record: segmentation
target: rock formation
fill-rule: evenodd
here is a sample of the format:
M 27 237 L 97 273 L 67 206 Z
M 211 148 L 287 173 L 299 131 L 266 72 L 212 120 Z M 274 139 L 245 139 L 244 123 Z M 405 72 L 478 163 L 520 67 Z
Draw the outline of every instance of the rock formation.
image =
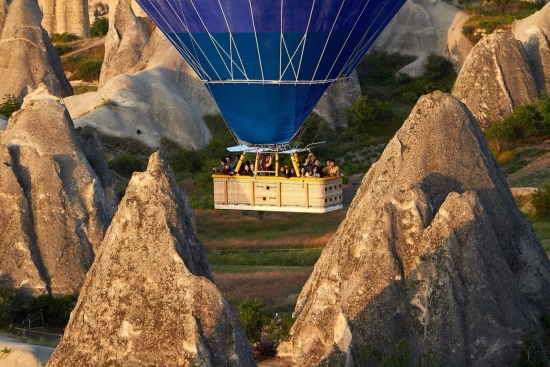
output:
M 90 31 L 90 19 L 88 13 L 89 9 L 88 0 L 38 0 L 38 3 L 43 13 L 42 25 L 49 35 L 67 33 L 72 34 L 84 38 L 88 38 L 91 36 Z
M 0 273 L 3 283 L 38 294 L 48 291 L 52 294 L 69 294 L 78 290 L 84 282 L 85 275 L 92 263 L 117 204 L 113 188 L 109 189 L 107 173 L 97 176 L 81 149 L 70 117 L 58 98 L 50 95 L 43 85 L 26 97 L 21 110 L 12 115 L 5 131 L 0 134 L 0 210 Z
M 169 166 L 156 152 L 151 156 L 146 172 L 134 174 L 123 199 L 101 246 L 100 251 L 87 277 L 76 307 L 72 314 L 62 340 L 47 366 L 155 366 L 255 366 L 252 349 L 238 321 L 214 284 L 203 245 L 197 238 L 193 213 L 186 195 L 180 190 Z
M 430 354 L 436 355 L 443 365 L 462 366 L 510 366 L 517 361 L 524 337 L 533 330 L 535 343 L 541 343 L 540 315 L 550 311 L 550 262 L 531 226 L 520 212 L 475 120 L 465 106 L 449 94 L 435 92 L 420 99 L 403 126 L 390 142 L 379 160 L 366 174 L 346 217 L 325 248 L 298 300 L 295 313 L 297 319 L 291 331 L 291 341 L 294 348 L 296 366 L 341 366 L 368 365 L 368 350 L 379 349 L 385 357 L 392 354 L 391 344 L 409 345 L 413 364 Z
M 89 1 L 88 16 L 89 14 L 90 24 L 92 24 L 99 19 L 99 18 L 108 16 L 109 10 L 109 6 L 108 1 L 105 3 L 101 1 L 97 1 L 91 0 L 93 1 Z
M 514 22 L 512 31 L 515 37 L 522 42 L 529 60 L 532 71 L 533 71 L 538 90 L 543 90 L 550 91 L 550 4 L 546 4 L 541 10 L 527 18 Z
M 428 55 L 432 53 L 450 58 L 454 62 L 456 71 L 460 69 L 472 47 L 470 43 L 461 33 L 463 24 L 468 19 L 468 15 L 445 1 L 435 0 L 409 0 L 403 6 L 377 39 L 372 48 L 379 51 L 394 52 L 419 56 L 416 61 L 405 67 L 402 71 L 414 77 L 424 73 Z
M 487 128 L 491 122 L 498 120 L 511 113 L 516 106 L 537 102 L 539 95 L 539 91 L 525 52 L 521 42 L 515 39 L 511 32 L 498 32 L 480 40 L 472 50 L 459 74 L 453 87 L 452 94 L 464 102 L 481 125 L 483 129 Z
M 152 31 L 150 25 L 143 20 L 137 17 L 131 7 L 131 0 L 116 0 L 112 2 L 112 14 L 110 18 L 109 27 L 105 47 L 105 55 L 99 82 L 100 88 L 110 79 L 120 74 L 125 73 L 131 74 L 136 71 L 145 47 L 149 40 Z
M 133 13 L 130 0 L 120 0 L 112 3 L 110 27 L 106 42 L 106 54 L 101 76 L 99 91 L 66 99 L 67 107 L 77 126 L 91 126 L 108 135 L 135 138 L 153 147 L 158 146 L 160 138 L 164 136 L 190 148 L 200 148 L 206 145 L 210 138 L 210 134 L 203 120 L 203 114 L 217 113 L 217 108 L 211 96 L 196 75 L 165 37 L 157 29 L 151 34 L 149 24 Z
M 53 95 L 64 97 L 73 94 L 72 89 L 63 70 L 60 59 L 47 34 L 41 26 L 42 13 L 35 0 L 14 0 L 10 2 L 6 0 L 0 0 L 0 23 L 1 28 L 0 51 L 0 72 L 2 79 L 0 86 L 0 97 L 9 94 L 21 99 L 28 93 L 30 89 L 35 89 L 40 83 L 44 83 Z

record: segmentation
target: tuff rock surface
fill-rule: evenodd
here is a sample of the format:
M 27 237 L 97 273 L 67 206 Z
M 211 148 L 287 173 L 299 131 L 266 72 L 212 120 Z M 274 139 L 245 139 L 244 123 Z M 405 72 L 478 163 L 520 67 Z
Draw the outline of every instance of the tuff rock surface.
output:
M 134 174 L 87 278 L 62 340 L 47 366 L 153 366 L 255 366 L 252 349 L 238 321 L 214 284 L 203 245 L 197 238 L 193 212 L 186 195 L 179 188 L 168 164 L 156 153 L 150 157 L 147 172 Z
M 136 16 L 130 0 L 117 0 L 110 3 L 110 26 L 106 41 L 106 54 L 101 74 L 99 91 L 69 98 L 65 101 L 76 126 L 91 126 L 108 135 L 135 138 L 153 147 L 157 147 L 162 135 L 189 148 L 199 148 L 206 145 L 211 136 L 203 120 L 203 115 L 217 112 L 217 108 L 211 96 L 192 70 L 158 29 L 154 30 L 149 20 Z
M 452 94 L 463 102 L 467 106 L 478 121 L 483 129 L 487 128 L 491 122 L 501 119 L 512 112 L 514 108 L 520 105 L 537 102 L 539 95 L 539 90 L 525 50 L 521 42 L 515 39 L 511 31 L 493 33 L 482 39 L 475 45 L 464 64 L 453 87 Z
M 5 131 L 0 134 L 0 280 L 5 284 L 18 288 L 23 288 L 35 294 L 40 294 L 46 291 L 52 294 L 69 294 L 78 290 L 84 282 L 85 275 L 92 263 L 117 204 L 117 200 L 113 189 L 101 183 L 108 181 L 107 172 L 102 172 L 102 178 L 98 177 L 79 146 L 77 137 L 70 118 L 59 98 L 50 95 L 44 85 L 26 96 L 21 110 L 12 115 Z
M 345 219 L 327 245 L 299 297 L 295 313 L 297 319 L 291 332 L 295 364 L 301 366 L 342 366 L 369 365 L 368 348 L 377 348 L 386 356 L 396 352 L 393 346 L 404 341 L 410 346 L 412 362 L 417 364 L 430 353 L 435 354 L 444 366 L 515 366 L 526 333 L 535 331 L 535 341 L 541 343 L 540 316 L 550 310 L 550 262 L 532 228 L 519 210 L 475 120 L 465 106 L 449 94 L 435 92 L 421 98 L 402 127 L 390 142 L 379 160 L 366 174 Z
M 547 4 L 539 11 L 527 18 L 514 22 L 512 31 L 515 37 L 522 42 L 526 52 L 537 86 L 538 90 L 550 91 L 550 3 Z
M 49 35 L 67 33 L 76 35 L 83 38 L 88 38 L 91 36 L 90 31 L 90 19 L 88 14 L 89 10 L 88 0 L 37 0 L 43 14 L 42 25 Z
M 0 97 L 9 94 L 21 99 L 32 90 L 38 87 L 39 83 L 44 83 L 52 94 L 61 97 L 72 95 L 73 91 L 62 68 L 61 61 L 46 32 L 41 25 L 42 13 L 35 0 L 0 0 L 0 73 L 2 77 L 2 83 L 0 83 Z
M 407 0 L 373 45 L 372 49 L 391 53 L 398 52 L 404 54 L 419 56 L 417 60 L 400 71 L 415 77 L 420 76 L 425 70 L 428 55 L 432 53 L 449 58 L 454 64 L 457 71 L 461 68 L 473 45 L 461 34 L 462 27 L 468 18 L 466 13 L 459 10 L 453 5 L 441 0 Z

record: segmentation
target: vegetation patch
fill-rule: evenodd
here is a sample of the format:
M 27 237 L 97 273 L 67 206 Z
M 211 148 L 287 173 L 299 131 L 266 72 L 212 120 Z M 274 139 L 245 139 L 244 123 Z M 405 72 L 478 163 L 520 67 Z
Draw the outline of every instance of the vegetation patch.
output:
M 8 94 L 4 96 L 2 103 L 0 103 L 0 115 L 4 116 L 5 118 L 9 119 L 14 112 L 18 111 L 21 107 L 21 102 L 14 96 Z
M 95 92 L 99 89 L 98 88 L 97 86 L 73 86 L 73 89 L 74 95 L 84 94 L 85 93 L 91 92 Z
M 63 68 L 68 75 L 70 81 L 75 80 L 98 81 L 99 77 L 99 72 L 103 62 L 105 50 L 105 46 L 102 44 L 82 51 L 75 54 L 64 57 L 62 59 Z
M 93 37 L 101 37 L 106 35 L 108 31 L 109 27 L 109 23 L 107 18 L 99 18 L 94 22 L 90 28 L 92 38 Z
M 482 37 L 482 35 L 487 35 L 492 33 L 498 29 L 510 29 L 514 20 L 522 19 L 527 17 L 540 9 L 545 5 L 545 1 L 537 1 L 533 2 L 525 1 L 499 0 L 488 1 L 480 3 L 481 2 L 470 0 L 462 0 L 458 2 L 462 5 L 459 7 L 470 15 L 468 21 L 464 24 L 462 32 L 470 41 L 474 46 Z
M 254 211 L 210 210 L 199 209 L 195 211 L 197 231 L 201 240 L 208 251 L 223 250 L 285 249 L 303 249 L 323 247 L 345 217 L 346 213 L 342 210 L 322 214 L 300 213 L 278 213 L 266 212 L 262 221 L 258 220 Z

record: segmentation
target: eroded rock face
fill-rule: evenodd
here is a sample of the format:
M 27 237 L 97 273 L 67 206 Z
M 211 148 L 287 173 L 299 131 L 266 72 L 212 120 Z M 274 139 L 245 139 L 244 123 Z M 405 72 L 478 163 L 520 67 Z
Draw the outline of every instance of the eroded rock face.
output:
M 140 60 L 145 47 L 151 35 L 151 27 L 144 20 L 137 17 L 131 7 L 131 0 L 117 0 L 111 2 L 110 8 L 112 12 L 110 19 L 108 32 L 105 47 L 105 55 L 99 82 L 100 87 L 104 85 L 108 80 L 117 75 L 124 73 L 133 73 Z
M 548 4 L 539 11 L 527 18 L 514 22 L 512 31 L 515 37 L 522 42 L 524 47 L 539 90 L 550 91 L 550 4 Z
M 88 0 L 38 0 L 38 3 L 43 13 L 42 25 L 49 35 L 67 33 L 76 35 L 83 38 L 88 38 L 91 36 L 90 31 L 90 21 L 88 13 L 89 9 Z
M 452 94 L 464 102 L 481 125 L 483 129 L 487 128 L 491 122 L 501 119 L 512 112 L 514 108 L 520 105 L 537 102 L 539 95 L 539 91 L 525 51 L 521 42 L 515 39 L 511 32 L 498 32 L 480 40 L 472 50 L 459 74 L 453 87 Z
M 193 213 L 186 195 L 180 190 L 169 166 L 156 152 L 151 156 L 146 172 L 134 174 L 87 278 L 62 340 L 47 366 L 105 366 L 109 365 L 126 366 L 255 366 L 252 350 L 240 325 L 213 282 L 203 245 L 197 238 Z
M 11 117 L 7 128 L 0 136 L 0 193 L 0 271 L 3 283 L 19 288 L 25 288 L 36 295 L 47 291 L 53 294 L 69 294 L 78 290 L 84 282 L 85 275 L 92 263 L 117 204 L 117 199 L 113 189 L 101 183 L 108 181 L 108 173 L 103 172 L 102 180 L 97 176 L 81 149 L 69 115 L 59 99 L 49 94 L 43 85 L 25 98 L 22 108 Z
M 72 88 L 68 81 L 62 68 L 61 61 L 46 32 L 41 26 L 42 13 L 35 0 L 14 0 L 9 3 L 5 0 L 0 0 L 0 22 L 2 26 L 0 48 L 0 73 L 2 77 L 2 83 L 0 83 L 0 97 L 8 94 L 21 98 L 37 87 L 40 83 L 44 83 L 52 94 L 61 97 L 65 97 L 73 94 Z
M 203 115 L 217 112 L 216 104 L 202 83 L 160 31 L 156 30 L 151 33 L 150 24 L 142 18 L 137 17 L 132 8 L 132 2 L 128 0 L 112 1 L 110 27 L 106 42 L 106 55 L 101 74 L 101 87 L 98 92 L 67 98 L 67 106 L 77 126 L 91 126 L 108 135 L 135 138 L 153 147 L 157 147 L 162 136 L 166 137 L 187 147 L 195 149 L 204 147 L 211 138 L 210 134 L 203 120 Z
M 474 118 L 464 105 L 447 93 L 436 92 L 421 98 L 404 125 L 390 142 L 379 160 L 367 173 L 344 221 L 329 242 L 299 297 L 295 314 L 298 318 L 291 332 L 296 366 L 337 366 L 370 365 L 366 358 L 368 347 L 380 349 L 385 356 L 396 352 L 391 343 L 407 342 L 419 362 L 428 352 L 435 353 L 443 365 L 514 365 L 519 357 L 522 340 L 529 331 L 536 330 L 535 341 L 540 342 L 540 316 L 550 310 L 550 263 L 535 233 L 518 208 Z
M 468 18 L 467 14 L 459 10 L 455 6 L 439 0 L 409 0 L 403 6 L 384 30 L 374 44 L 372 49 L 389 53 L 398 52 L 404 54 L 419 56 L 417 60 L 400 71 L 416 77 L 424 73 L 428 55 L 433 52 L 438 55 L 447 57 L 453 61 L 456 71 L 460 69 L 472 47 L 470 43 L 461 33 L 462 26 Z

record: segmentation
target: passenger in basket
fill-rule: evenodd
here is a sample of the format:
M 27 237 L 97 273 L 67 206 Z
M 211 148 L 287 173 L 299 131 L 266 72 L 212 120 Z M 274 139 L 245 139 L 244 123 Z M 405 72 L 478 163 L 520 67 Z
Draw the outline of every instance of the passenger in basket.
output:
M 313 177 L 318 178 L 323 177 L 321 176 L 322 172 L 319 167 L 314 165 L 313 167 L 312 174 Z
M 339 177 L 340 175 L 339 168 L 340 167 L 336 166 L 334 159 L 329 159 L 329 164 L 327 172 L 328 173 L 327 176 L 332 177 Z
M 223 176 L 224 175 L 230 175 L 230 172 L 232 172 L 230 168 L 230 166 L 227 162 L 222 171 Z
M 289 174 L 290 177 L 297 177 L 296 172 L 294 168 L 295 167 L 290 167 Z
M 226 163 L 229 164 L 230 168 L 230 172 L 233 172 L 235 169 L 235 163 L 232 162 L 231 156 L 227 155 L 229 156 L 226 156 Z
M 249 176 L 254 176 L 253 170 L 249 161 L 246 161 L 244 165 L 244 171 L 242 175 Z
M 281 176 L 285 176 L 286 172 L 285 171 L 285 166 L 281 166 L 279 169 L 279 171 L 278 175 Z
M 314 177 L 319 177 L 321 178 L 325 176 L 324 171 L 324 167 L 321 166 L 320 163 L 319 159 L 316 159 L 314 162 L 314 171 L 316 167 L 316 174 L 318 174 L 319 175 Z
M 263 169 L 266 171 L 271 171 L 272 169 L 272 163 L 273 159 L 272 155 L 267 155 L 264 160 L 264 164 Z
M 225 158 L 222 158 L 220 161 L 220 166 L 219 170 L 218 170 L 220 174 L 223 174 L 223 171 L 225 167 L 226 163 L 227 163 Z

